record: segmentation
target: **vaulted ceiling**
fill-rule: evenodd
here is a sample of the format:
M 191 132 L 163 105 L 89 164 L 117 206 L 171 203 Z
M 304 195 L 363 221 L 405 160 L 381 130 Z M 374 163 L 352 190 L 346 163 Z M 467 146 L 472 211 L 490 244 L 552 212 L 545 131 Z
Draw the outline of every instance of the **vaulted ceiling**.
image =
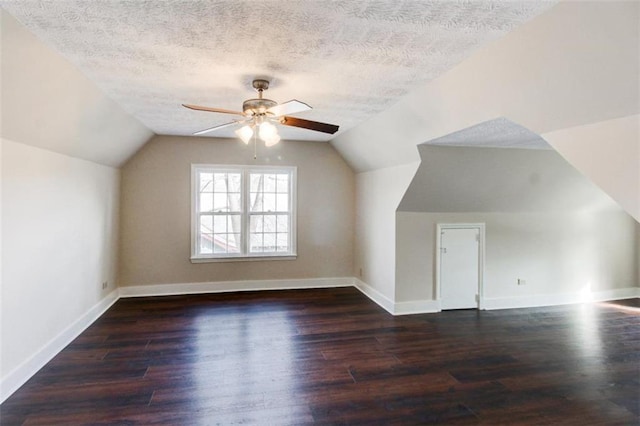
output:
M 420 161 L 417 146 L 426 142 L 474 146 L 545 145 L 531 134 L 538 135 L 605 190 L 640 221 L 640 156 L 640 3 L 632 1 L 421 1 L 413 0 L 285 1 L 159 0 L 153 1 L 95 0 L 0 0 L 2 57 L 0 77 L 2 85 L 0 137 L 119 168 L 155 133 L 185 135 L 229 121 L 234 116 L 187 110 L 180 103 L 194 103 L 239 110 L 242 101 L 255 95 L 249 84 L 257 76 L 273 82 L 267 96 L 281 103 L 293 98 L 309 103 L 315 109 L 300 114 L 300 118 L 339 124 L 341 130 L 332 137 L 321 133 L 282 126 L 280 132 L 284 139 L 329 141 L 357 173 Z M 520 127 L 515 133 L 498 126 L 489 138 L 474 130 L 479 123 L 512 123 Z M 232 127 L 210 136 L 234 137 Z
M 193 103 L 235 110 L 240 109 L 242 101 L 255 95 L 249 84 L 254 77 L 265 77 L 273 82 L 267 96 L 281 103 L 293 98 L 309 103 L 315 109 L 301 114 L 302 118 L 338 124 L 343 133 L 390 107 L 410 92 L 443 74 L 488 43 L 499 38 L 553 6 L 556 1 L 425 1 L 407 0 L 295 1 L 159 0 L 155 1 L 93 0 L 42 1 L 38 0 L 2 0 L 0 5 L 31 31 L 72 63 L 119 105 L 156 134 L 189 135 L 196 131 L 230 121 L 231 116 L 185 110 L 180 103 Z M 328 140 L 333 136 L 306 130 L 287 128 L 281 131 L 283 138 L 303 140 Z M 210 136 L 234 136 L 231 127 Z

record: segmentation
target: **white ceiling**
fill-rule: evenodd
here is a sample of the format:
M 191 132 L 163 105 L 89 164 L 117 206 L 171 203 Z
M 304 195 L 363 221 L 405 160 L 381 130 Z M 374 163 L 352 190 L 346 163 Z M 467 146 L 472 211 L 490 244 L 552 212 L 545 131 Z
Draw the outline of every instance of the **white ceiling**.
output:
M 124 109 L 157 134 L 188 135 L 198 130 L 230 121 L 234 116 L 185 110 L 180 103 L 191 103 L 239 110 L 243 100 L 254 96 L 249 82 L 256 77 L 265 77 L 273 82 L 266 96 L 281 103 L 294 98 L 313 105 L 315 110 L 299 114 L 303 118 L 337 124 L 343 132 L 388 108 L 413 89 L 439 76 L 469 56 L 480 47 L 498 38 L 552 6 L 556 1 L 447 1 L 387 0 L 326 1 L 304 0 L 292 1 L 156 0 L 152 1 L 96 0 L 43 1 L 37 0 L 0 0 L 0 5 L 33 32 L 74 64 Z M 328 141 L 332 136 L 301 129 L 281 128 L 283 138 Z M 226 129 L 211 136 L 232 136 L 233 129 Z
M 477 147 L 510 148 L 533 149 L 553 149 L 544 139 L 537 134 L 503 117 L 490 120 L 429 141 L 424 143 L 430 145 L 456 146 Z

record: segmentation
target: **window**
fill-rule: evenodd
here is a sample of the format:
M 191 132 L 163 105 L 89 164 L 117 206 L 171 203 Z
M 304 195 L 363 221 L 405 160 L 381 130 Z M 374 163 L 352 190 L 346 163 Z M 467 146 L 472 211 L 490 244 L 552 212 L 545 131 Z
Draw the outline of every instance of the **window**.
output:
M 295 220 L 296 171 L 294 167 L 192 165 L 192 245 L 191 260 L 197 262 L 228 260 L 241 260 L 265 258 L 291 258 L 296 255 Z

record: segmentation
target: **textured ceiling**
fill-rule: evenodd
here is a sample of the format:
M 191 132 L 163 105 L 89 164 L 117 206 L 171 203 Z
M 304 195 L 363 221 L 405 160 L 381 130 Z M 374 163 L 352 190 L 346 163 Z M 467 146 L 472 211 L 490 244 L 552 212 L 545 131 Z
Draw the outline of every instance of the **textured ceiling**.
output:
M 428 145 L 458 146 L 477 147 L 510 148 L 539 149 L 553 149 L 544 139 L 537 134 L 505 118 L 501 117 L 496 119 L 481 123 L 424 143 Z
M 449 1 L 387 0 L 323 1 L 309 0 L 287 1 L 124 0 L 82 1 L 0 0 L 0 5 L 33 32 L 73 63 L 121 106 L 157 134 L 187 135 L 202 129 L 230 121 L 234 116 L 185 110 L 179 104 L 190 103 L 239 110 L 243 100 L 255 95 L 249 84 L 254 77 L 265 77 L 273 82 L 266 96 L 281 103 L 294 98 L 312 105 L 314 110 L 297 115 L 302 118 L 338 124 L 342 133 L 387 108 L 414 88 L 437 77 L 472 54 L 475 50 L 551 7 L 556 1 Z M 307 140 L 328 140 L 333 136 L 302 129 L 281 128 L 283 138 Z M 232 136 L 233 129 L 225 129 L 210 136 Z

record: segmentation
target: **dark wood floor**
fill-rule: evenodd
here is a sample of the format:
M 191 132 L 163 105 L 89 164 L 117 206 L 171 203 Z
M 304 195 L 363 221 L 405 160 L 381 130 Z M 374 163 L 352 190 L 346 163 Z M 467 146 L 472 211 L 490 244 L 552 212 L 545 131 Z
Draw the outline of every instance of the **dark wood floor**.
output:
M 300 425 L 305 424 L 551 424 L 556 425 L 639 424 L 640 415 L 640 312 L 638 300 L 616 304 L 491 311 L 459 311 L 399 317 L 389 315 L 353 288 L 264 292 L 130 299 L 122 299 L 0 407 L 2 425 L 24 424 L 61 425 L 82 424 L 169 424 L 173 425 L 218 424 Z

